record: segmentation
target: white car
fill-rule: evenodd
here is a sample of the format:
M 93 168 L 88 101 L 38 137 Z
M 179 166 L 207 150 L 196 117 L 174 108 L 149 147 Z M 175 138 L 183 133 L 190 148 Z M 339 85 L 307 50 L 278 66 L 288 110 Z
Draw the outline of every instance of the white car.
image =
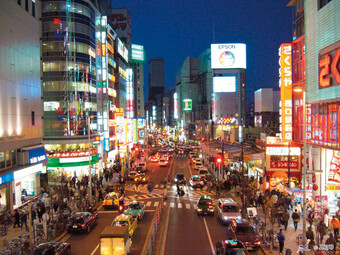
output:
M 196 162 L 194 165 L 194 170 L 200 170 L 203 166 L 204 165 L 200 162 Z
M 163 158 L 159 160 L 159 166 L 167 166 L 168 165 L 168 161 L 165 159 Z

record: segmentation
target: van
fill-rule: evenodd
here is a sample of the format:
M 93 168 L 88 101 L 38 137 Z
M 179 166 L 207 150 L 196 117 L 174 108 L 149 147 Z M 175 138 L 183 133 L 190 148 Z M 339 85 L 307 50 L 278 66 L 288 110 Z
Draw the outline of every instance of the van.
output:
M 233 199 L 229 198 L 221 198 L 218 200 L 217 211 L 217 217 L 222 224 L 226 224 L 230 223 L 233 219 L 240 219 L 242 218 L 241 213 L 241 211 L 238 205 Z

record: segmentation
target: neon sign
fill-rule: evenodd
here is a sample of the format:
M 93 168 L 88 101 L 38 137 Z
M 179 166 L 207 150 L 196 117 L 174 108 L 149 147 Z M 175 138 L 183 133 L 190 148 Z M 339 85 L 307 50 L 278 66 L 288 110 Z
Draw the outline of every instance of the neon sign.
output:
M 340 61 L 340 48 L 337 49 L 320 56 L 319 61 L 319 88 L 327 88 L 327 87 L 340 84 L 340 77 L 339 66 L 338 68 Z

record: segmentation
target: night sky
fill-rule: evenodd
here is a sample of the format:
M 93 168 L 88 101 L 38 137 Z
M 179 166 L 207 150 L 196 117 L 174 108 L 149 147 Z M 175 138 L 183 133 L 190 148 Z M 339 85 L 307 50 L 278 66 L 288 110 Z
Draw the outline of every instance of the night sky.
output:
M 130 0 L 118 1 L 114 4 L 116 8 L 127 8 L 132 18 L 132 39 L 133 43 L 144 45 L 146 53 L 145 72 L 145 90 L 148 91 L 147 70 L 147 60 L 157 57 L 163 57 L 165 62 L 165 85 L 167 89 L 175 84 L 176 73 L 187 56 L 197 57 L 213 43 L 247 43 L 247 102 L 253 101 L 253 92 L 260 88 L 278 86 L 278 50 L 280 43 L 292 41 L 292 7 L 285 7 L 289 0 L 216 0 L 212 1 L 200 0 L 174 0 L 170 1 L 158 0 L 136 1 Z

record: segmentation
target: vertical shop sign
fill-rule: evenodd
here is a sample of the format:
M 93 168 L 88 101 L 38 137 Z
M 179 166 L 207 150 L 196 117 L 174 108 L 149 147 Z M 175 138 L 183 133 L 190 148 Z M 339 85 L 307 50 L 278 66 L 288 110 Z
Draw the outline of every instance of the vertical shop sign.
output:
M 280 78 L 279 82 L 281 94 L 280 111 L 280 129 L 282 137 L 282 142 L 292 142 L 292 99 L 292 69 L 291 65 L 292 57 L 292 50 L 291 52 L 292 47 L 290 43 L 282 43 L 279 52 L 279 62 L 280 66 L 279 73 Z
M 329 108 L 329 116 L 328 114 L 329 120 L 329 127 L 328 136 L 329 134 L 328 141 L 331 143 L 337 143 L 338 141 L 338 124 L 339 120 L 338 115 L 338 110 L 339 106 L 336 104 L 331 104 Z
M 306 139 L 308 144 L 311 140 L 312 134 L 312 109 L 311 104 L 306 104 Z
M 335 182 L 340 183 L 340 151 L 333 151 L 333 156 L 330 163 L 330 169 L 329 174 L 328 181 L 332 181 Z

